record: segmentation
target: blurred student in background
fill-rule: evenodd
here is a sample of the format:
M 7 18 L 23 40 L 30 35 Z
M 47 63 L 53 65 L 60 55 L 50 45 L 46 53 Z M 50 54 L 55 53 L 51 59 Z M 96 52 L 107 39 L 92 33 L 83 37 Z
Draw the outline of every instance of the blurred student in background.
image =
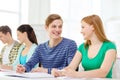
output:
M 74 77 L 79 78 L 84 77 L 91 78 L 89 77 L 98 78 L 111 78 L 112 76 L 112 71 L 113 67 L 116 57 L 116 53 L 117 53 L 116 49 L 116 45 L 114 43 L 107 39 L 105 33 L 104 34 L 103 24 L 99 16 L 97 15 L 91 15 L 83 18 L 81 22 L 82 27 L 81 32 L 83 35 L 85 41 L 86 39 L 86 42 L 80 45 L 77 52 L 75 56 L 68 67 L 65 68 L 61 71 L 54 70 L 52 73 L 54 76 L 61 76 Z M 79 64 L 81 62 L 84 69 L 84 71 L 76 72 L 75 70 Z
M 12 32 L 10 28 L 8 28 L 10 27 L 6 25 L 4 26 L 0 26 L 0 39 L 3 43 L 4 44 L 5 44 L 0 53 L 0 61 L 1 65 L 0 63 L 0 68 L 8 68 L 8 69 L 11 67 L 7 67 L 13 64 L 16 59 L 16 58 L 18 54 L 18 50 L 20 46 L 20 43 L 13 39 L 12 34 Z
M 73 58 L 75 53 L 77 49 L 77 45 L 76 45 L 75 41 L 62 37 L 61 36 L 63 24 L 63 21 L 61 17 L 57 14 L 52 14 L 48 16 L 46 20 L 45 27 L 45 28 L 48 33 L 50 39 L 46 42 L 42 44 L 38 45 L 38 46 L 35 51 L 32 57 L 24 66 L 20 65 L 18 65 L 17 70 L 17 72 L 21 73 L 26 71 L 27 72 L 31 71 L 32 68 L 38 63 L 41 63 L 42 67 L 38 67 L 38 68 L 32 70 L 34 72 L 43 72 L 48 73 L 50 74 L 52 70 L 57 69 L 61 69 L 69 65 L 69 64 Z
M 24 25 L 20 25 L 17 29 L 17 35 L 18 39 L 22 45 L 20 47 L 17 53 L 18 53 L 17 57 L 12 64 L 12 65 L 5 67 L 3 68 L 5 69 L 16 70 L 16 66 L 19 64 L 23 65 L 29 60 L 32 55 L 34 51 L 37 46 L 38 42 L 37 44 L 37 39 L 34 31 L 32 27 L 28 24 L 22 24 Z M 35 65 L 38 66 L 38 65 L 39 64 Z
M 37 46 L 38 45 L 36 36 L 34 31 L 32 27 L 30 26 L 32 25 L 26 24 L 22 24 L 24 25 L 20 25 L 17 29 L 17 35 L 18 39 L 22 45 L 20 47 L 18 53 L 18 55 L 12 66 L 13 66 L 13 69 L 16 70 L 16 66 L 19 64 L 24 65 L 31 57 L 35 50 L 35 49 Z

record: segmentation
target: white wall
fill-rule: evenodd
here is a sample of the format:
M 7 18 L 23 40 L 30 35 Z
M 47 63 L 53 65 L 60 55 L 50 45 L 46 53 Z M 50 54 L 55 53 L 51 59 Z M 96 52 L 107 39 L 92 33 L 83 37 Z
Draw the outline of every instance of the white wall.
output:
M 101 0 L 91 0 L 93 1 L 89 0 L 51 0 L 51 6 L 50 13 L 56 13 L 60 14 L 63 19 L 64 23 L 63 28 L 63 34 L 61 34 L 65 37 L 75 40 L 78 45 L 82 43 L 83 41 L 83 40 L 82 36 L 80 32 L 81 28 L 81 24 L 80 23 L 82 22 L 80 22 L 83 17 L 87 15 L 93 14 L 94 13 L 100 15 L 99 9 L 100 5 L 99 1 Z
M 104 25 L 105 31 L 109 39 L 115 42 L 117 46 L 118 52 L 119 57 L 120 55 L 120 34 L 119 36 L 120 32 L 118 31 L 120 28 L 120 9 L 119 11 L 120 4 L 119 6 L 120 0 L 91 0 L 93 1 L 87 0 L 52 0 L 29 0 L 28 20 L 28 23 L 32 24 L 32 25 L 36 31 L 36 33 L 38 40 L 39 43 L 46 41 L 48 38 L 48 37 L 45 31 L 44 26 L 44 22 L 47 16 L 51 13 L 57 13 L 61 15 L 64 21 L 63 30 L 62 36 L 67 37 L 73 39 L 77 42 L 78 45 L 83 42 L 83 40 L 82 36 L 80 32 L 81 27 L 80 20 L 85 16 L 91 14 L 98 14 L 102 18 Z M 97 4 L 97 8 L 96 6 Z
M 120 28 L 120 8 L 119 10 L 120 4 L 119 5 L 120 1 L 120 0 L 100 0 L 102 1 L 101 6 L 101 14 L 104 21 L 104 25 L 107 36 L 107 37 L 117 45 L 117 49 L 118 53 L 117 54 L 119 58 L 120 56 L 120 30 L 119 32 Z
M 47 40 L 48 38 L 47 34 L 46 33 L 44 28 L 44 24 L 45 20 L 48 15 L 50 10 L 49 11 L 50 7 L 50 1 L 48 0 L 29 0 L 29 7 L 28 12 L 29 10 L 28 15 L 28 23 L 32 25 L 36 33 L 38 41 L 38 43 L 41 43 Z
M 117 59 L 113 67 L 113 78 L 117 78 L 120 79 L 120 58 L 117 58 Z

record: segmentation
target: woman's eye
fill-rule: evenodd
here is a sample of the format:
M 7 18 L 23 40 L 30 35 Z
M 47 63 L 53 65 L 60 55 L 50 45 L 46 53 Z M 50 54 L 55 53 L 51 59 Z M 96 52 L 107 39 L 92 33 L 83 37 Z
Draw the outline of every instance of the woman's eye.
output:
M 85 26 L 81 26 L 82 30 L 84 27 Z

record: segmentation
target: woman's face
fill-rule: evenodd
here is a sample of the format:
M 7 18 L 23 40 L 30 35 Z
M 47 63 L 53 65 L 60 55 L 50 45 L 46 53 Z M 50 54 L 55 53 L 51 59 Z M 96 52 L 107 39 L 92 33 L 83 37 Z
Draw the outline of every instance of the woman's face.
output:
M 19 31 L 17 31 L 17 39 L 21 42 L 19 43 L 23 43 L 25 39 L 25 34 Z
M 82 35 L 83 33 L 84 40 L 90 40 L 91 37 L 93 33 L 94 29 L 95 28 L 91 25 L 90 25 L 87 23 L 83 21 L 81 23 L 81 28 L 82 26 L 81 31 Z
M 50 38 L 52 39 L 56 39 L 61 37 L 62 29 L 63 22 L 59 19 L 56 19 L 58 20 L 54 20 L 51 24 L 50 22 L 49 26 L 46 27 L 46 29 L 48 33 Z

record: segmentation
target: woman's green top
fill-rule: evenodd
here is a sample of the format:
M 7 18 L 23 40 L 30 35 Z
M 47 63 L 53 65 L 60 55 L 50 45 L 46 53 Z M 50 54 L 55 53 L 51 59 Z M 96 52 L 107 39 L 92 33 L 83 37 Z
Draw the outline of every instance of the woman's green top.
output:
M 88 45 L 85 49 L 85 44 L 84 43 L 79 46 L 78 50 L 81 52 L 82 56 L 82 65 L 85 71 L 97 69 L 99 69 L 101 66 L 105 57 L 106 52 L 111 49 L 115 49 L 116 51 L 116 45 L 114 43 L 110 42 L 103 42 L 103 43 L 97 55 L 93 58 L 89 58 L 88 55 L 88 50 L 89 46 Z M 113 66 L 112 66 L 109 72 L 106 77 L 107 78 L 112 78 L 112 70 Z

